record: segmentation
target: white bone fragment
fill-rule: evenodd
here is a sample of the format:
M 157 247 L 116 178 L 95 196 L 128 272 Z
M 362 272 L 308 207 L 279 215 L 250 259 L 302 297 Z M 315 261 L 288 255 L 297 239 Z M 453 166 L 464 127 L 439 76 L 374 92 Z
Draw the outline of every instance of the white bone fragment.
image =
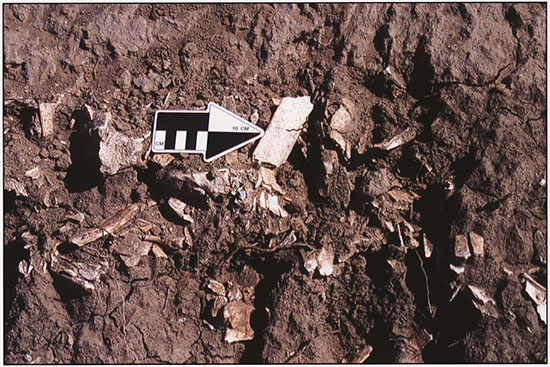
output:
M 498 311 L 496 308 L 496 303 L 491 297 L 487 296 L 484 290 L 480 288 L 471 285 L 467 285 L 474 298 L 474 305 L 478 310 L 487 315 L 494 317 L 498 317 Z
M 525 279 L 525 291 L 535 303 L 539 306 L 546 302 L 546 288 L 541 285 L 536 281 L 529 275 L 525 273 L 522 274 Z
M 112 234 L 125 225 L 137 214 L 141 206 L 140 204 L 132 204 L 127 208 L 118 212 L 112 217 L 100 225 L 100 228 L 93 228 L 79 231 L 69 239 L 69 242 L 74 244 L 80 247 L 98 239 L 108 234 Z
M 171 171 L 164 179 L 171 185 L 178 186 L 187 187 L 197 194 L 202 196 L 209 195 L 214 197 L 220 195 L 226 195 L 230 193 L 235 193 L 245 185 L 249 179 L 247 176 L 247 171 L 243 170 L 237 170 L 222 168 L 220 169 L 214 169 L 209 172 L 202 172 L 188 173 L 178 170 Z M 257 179 L 261 182 L 259 175 Z
M 419 243 L 417 239 L 411 236 L 409 236 L 409 239 L 410 247 L 414 249 L 419 247 Z
M 220 309 L 224 307 L 226 305 L 228 301 L 226 297 L 224 296 L 217 296 L 214 300 L 211 310 L 211 316 L 215 318 L 217 315 Z
M 262 163 L 267 163 L 278 167 L 286 161 L 293 148 L 305 122 L 313 109 L 313 105 L 310 101 L 310 96 L 304 96 L 295 98 L 289 97 L 283 98 L 274 115 L 263 137 L 254 152 L 254 158 Z
M 492 299 L 485 294 L 485 291 L 480 288 L 470 285 L 468 285 L 468 287 L 476 299 L 480 301 L 484 304 L 488 302 L 494 302 Z
M 238 301 L 242 299 L 243 297 L 241 290 L 235 285 L 231 282 L 229 282 L 228 285 L 227 293 L 227 297 L 230 302 L 234 301 Z
M 33 179 L 38 179 L 40 176 L 40 168 L 38 167 L 33 167 L 35 168 L 30 169 L 25 172 L 25 176 L 29 177 Z
M 210 279 L 208 283 L 208 288 L 215 293 L 221 296 L 225 296 L 225 291 L 226 293 L 225 287 L 221 282 L 211 279 Z
M 455 248 L 454 246 L 455 257 L 459 259 L 467 260 L 470 256 L 471 254 L 468 246 L 468 242 L 466 236 L 464 235 L 456 235 L 455 238 Z
M 305 259 L 304 266 L 305 268 L 310 274 L 314 272 L 318 265 L 317 259 L 315 258 L 310 258 L 306 260 Z
M 56 109 L 59 103 L 41 103 L 39 106 L 40 122 L 41 120 L 42 137 L 45 137 L 54 133 L 54 117 Z
M 135 165 L 141 163 L 141 157 L 140 152 L 142 151 L 143 143 L 142 139 L 131 138 L 117 131 L 111 126 L 112 115 L 109 111 L 104 113 L 98 113 L 93 120 L 93 134 L 98 136 L 100 140 L 99 143 L 98 157 L 100 161 L 100 171 L 105 175 L 113 175 L 121 170 Z
M 391 150 L 403 145 L 413 140 L 416 136 L 416 131 L 413 127 L 409 127 L 402 132 L 395 136 L 389 139 L 387 139 L 380 143 L 374 145 L 374 148 L 385 150 Z
M 260 207 L 270 210 L 274 214 L 283 218 L 289 215 L 287 211 L 281 206 L 280 206 L 278 201 L 279 197 L 268 193 L 263 192 L 260 194 L 259 203 Z
M 190 232 L 188 228 L 189 227 L 184 227 L 184 232 L 185 242 L 189 247 L 193 247 L 193 240 Z
M 278 183 L 276 179 L 275 172 L 275 171 L 265 167 L 260 167 L 260 176 L 262 181 L 262 185 L 267 188 L 271 190 L 273 190 L 281 194 L 285 193 L 283 189 Z
M 346 107 L 342 105 L 334 114 L 331 119 L 330 126 L 331 130 L 329 134 L 330 138 L 338 145 L 339 145 L 343 152 L 344 152 L 347 159 L 351 159 L 351 145 L 344 136 L 345 134 L 349 133 L 352 127 L 352 118 Z
M 85 217 L 83 213 L 79 212 L 77 213 L 72 215 L 68 215 L 66 218 L 67 220 L 71 220 L 75 222 L 80 224 L 81 223 L 85 220 Z
M 168 257 L 161 247 L 155 244 L 153 244 L 152 249 L 152 251 L 156 258 L 168 258 Z
M 24 275 L 25 278 L 28 277 L 33 269 L 33 267 L 32 265 L 27 263 L 27 261 L 23 259 L 19 264 L 18 267 L 19 272 L 23 275 Z
M 463 287 L 459 286 L 454 285 L 452 286 L 453 292 L 449 298 L 448 301 L 448 303 L 452 302 L 462 288 Z
M 340 106 L 340 107 L 334 114 L 331 119 L 330 127 L 335 130 L 341 133 L 345 133 L 349 132 L 352 126 L 352 119 L 351 115 L 348 111 L 344 106 Z
M 470 244 L 471 242 L 472 249 L 474 256 L 483 257 L 484 255 L 484 241 L 483 237 L 472 231 L 470 233 L 469 231 Z
M 450 269 L 454 271 L 458 275 L 463 273 L 465 271 L 465 267 L 463 266 L 458 266 L 453 264 L 449 264 Z
M 334 270 L 333 266 L 334 258 L 334 252 L 325 248 L 322 248 L 317 258 L 319 274 L 322 276 L 330 276 Z
M 185 213 L 185 209 L 188 205 L 186 204 L 180 200 L 173 197 L 168 200 L 168 203 L 171 209 L 181 218 L 187 222 L 191 223 L 195 223 L 194 222 L 193 218 L 189 215 Z
M 4 190 L 9 191 L 15 191 L 16 194 L 23 197 L 27 197 L 28 195 L 24 185 L 15 179 L 10 177 L 4 179 Z
M 545 323 L 543 324 L 547 324 L 547 303 L 545 302 L 542 304 L 537 306 L 537 314 L 538 312 L 540 319 Z
M 91 293 L 95 288 L 95 283 L 100 279 L 101 275 L 105 273 L 109 267 L 107 262 L 101 261 L 98 263 L 89 263 L 74 261 L 61 257 L 52 258 L 51 266 L 51 270 L 58 275 L 70 281 L 84 290 Z
M 256 124 L 257 123 L 259 119 L 259 115 L 258 110 L 254 110 L 254 111 L 250 116 L 250 120 L 249 120 L 252 124 Z
M 392 222 L 387 220 L 386 219 L 383 223 L 388 230 L 393 233 L 395 230 L 395 229 Z
M 369 345 L 365 345 L 365 346 L 361 348 L 354 358 L 352 359 L 351 363 L 354 364 L 361 364 L 366 360 L 368 359 L 371 354 L 373 350 L 373 347 Z
M 401 229 L 401 223 L 398 223 L 397 226 L 398 236 L 400 241 L 400 245 L 401 247 L 405 247 L 405 244 L 402 236 Z
M 340 147 L 345 154 L 346 158 L 349 159 L 351 158 L 351 145 L 344 137 L 341 133 L 335 130 L 331 130 L 329 134 L 330 138 Z
M 297 238 L 293 229 L 283 240 L 280 244 L 280 246 L 286 246 L 292 244 L 296 242 Z
M 155 163 L 161 166 L 161 167 L 165 167 L 174 160 L 174 157 L 172 155 L 168 154 L 155 154 L 152 158 L 151 160 Z
M 225 305 L 223 314 L 225 319 L 229 322 L 230 326 L 226 330 L 225 341 L 229 343 L 240 341 L 252 340 L 254 336 L 254 332 L 250 324 L 250 318 L 251 314 L 254 309 L 252 305 L 239 301 L 234 301 Z
M 424 254 L 428 260 L 432 255 L 432 253 L 434 249 L 434 245 L 430 241 L 424 232 L 422 235 L 422 239 L 424 243 Z

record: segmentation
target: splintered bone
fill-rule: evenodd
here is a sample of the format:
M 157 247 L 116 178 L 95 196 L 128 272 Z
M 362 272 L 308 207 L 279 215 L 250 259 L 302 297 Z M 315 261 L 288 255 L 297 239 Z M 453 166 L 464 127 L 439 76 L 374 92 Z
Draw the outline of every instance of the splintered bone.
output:
M 100 228 L 93 228 L 79 231 L 70 238 L 69 242 L 80 247 L 98 239 L 108 234 L 112 234 L 132 220 L 139 210 L 141 206 L 138 204 L 133 204 L 127 208 L 118 212 L 112 217 L 100 225 Z

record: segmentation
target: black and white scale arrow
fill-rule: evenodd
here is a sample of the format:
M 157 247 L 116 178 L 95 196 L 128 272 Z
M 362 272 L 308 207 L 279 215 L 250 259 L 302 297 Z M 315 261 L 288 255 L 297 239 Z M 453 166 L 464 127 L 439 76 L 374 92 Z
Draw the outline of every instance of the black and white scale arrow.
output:
M 225 154 L 235 150 L 263 136 L 264 130 L 216 104 L 210 101 L 206 111 L 160 110 L 155 113 L 153 132 L 152 152 L 157 153 L 202 153 L 204 161 L 209 162 Z

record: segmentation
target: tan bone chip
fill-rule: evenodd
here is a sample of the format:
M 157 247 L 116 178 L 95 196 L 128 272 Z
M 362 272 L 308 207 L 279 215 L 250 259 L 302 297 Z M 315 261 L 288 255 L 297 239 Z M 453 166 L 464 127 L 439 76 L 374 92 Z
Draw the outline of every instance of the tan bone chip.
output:
M 173 197 L 168 200 L 168 203 L 170 207 L 179 217 L 185 221 L 190 223 L 194 223 L 194 221 L 192 217 L 186 213 L 185 214 L 186 207 L 187 209 L 187 204 L 186 204 L 180 200 Z
M 211 279 L 210 279 L 207 286 L 208 286 L 209 289 L 216 294 L 221 296 L 225 296 L 226 291 L 225 287 L 221 282 Z
M 226 330 L 225 341 L 229 343 L 240 341 L 252 340 L 254 336 L 254 332 L 250 325 L 250 316 L 254 308 L 252 305 L 239 301 L 235 301 L 227 304 L 224 308 L 224 317 L 228 322 L 230 326 Z
M 472 248 L 472 249 L 474 256 L 483 257 L 484 255 L 484 241 L 483 237 L 472 231 L 469 232 L 469 237 Z
M 471 254 L 468 246 L 468 242 L 466 236 L 464 235 L 456 235 L 455 238 L 455 245 L 454 250 L 456 259 L 467 260 L 470 256 Z

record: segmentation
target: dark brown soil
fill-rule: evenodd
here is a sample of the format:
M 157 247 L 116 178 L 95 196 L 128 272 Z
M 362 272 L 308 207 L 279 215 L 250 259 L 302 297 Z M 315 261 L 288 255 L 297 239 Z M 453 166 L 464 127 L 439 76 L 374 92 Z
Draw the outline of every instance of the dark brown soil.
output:
M 4 5 L 4 364 L 146 363 L 333 363 L 363 361 L 370 363 L 547 363 L 547 327 L 524 289 L 524 272 L 545 286 L 547 281 L 546 99 L 546 4 L 324 4 L 281 4 Z M 168 178 L 172 172 L 210 172 L 227 167 L 252 191 L 260 166 L 252 157 L 254 143 L 207 164 L 197 155 L 177 154 L 164 168 L 148 151 L 154 111 L 161 109 L 203 109 L 212 101 L 250 120 L 257 110 L 258 125 L 266 129 L 281 97 L 308 95 L 315 106 L 287 162 L 274 171 L 283 190 L 288 218 L 240 205 L 236 192 L 214 194 L 188 193 Z M 113 129 L 131 138 L 144 138 L 141 156 L 114 175 L 102 175 L 93 124 L 87 112 L 111 112 Z M 229 326 L 222 313 L 211 315 L 214 296 L 208 286 L 209 279 L 241 288 L 245 302 L 255 307 L 251 315 L 252 340 L 229 343 L 224 340 Z M 67 242 L 78 230 L 96 227 L 134 203 L 140 210 L 126 227 L 79 248 Z M 166 258 L 147 252 L 136 265 L 128 265 L 119 249 L 145 235 L 162 237 Z M 472 231 L 484 237 L 484 256 L 472 256 L 460 264 L 454 257 L 455 235 L 468 235 Z M 335 252 L 334 273 L 327 277 L 306 272 L 303 259 L 324 247 Z M 331 118 L 342 105 L 349 109 L 353 124 L 344 137 L 351 147 L 349 156 L 331 136 Z M 62 264 L 100 270 L 88 292 L 57 269 Z M 53 133 L 43 138 L 38 106 L 60 101 L 55 111 Z M 388 151 L 374 146 L 408 129 L 415 132 L 412 141 Z M 190 203 L 191 225 L 176 216 L 166 202 L 172 196 Z M 468 286 L 479 287 L 495 302 L 479 308 Z M 400 204 L 388 192 L 398 188 L 414 199 Z M 184 247 L 167 248 L 167 238 L 185 237 Z M 423 237 L 435 246 L 431 256 L 425 253 Z M 66 218 L 79 212 L 85 215 L 82 223 Z M 292 245 L 283 244 L 292 232 L 297 238 Z M 465 266 L 459 276 L 448 265 Z

